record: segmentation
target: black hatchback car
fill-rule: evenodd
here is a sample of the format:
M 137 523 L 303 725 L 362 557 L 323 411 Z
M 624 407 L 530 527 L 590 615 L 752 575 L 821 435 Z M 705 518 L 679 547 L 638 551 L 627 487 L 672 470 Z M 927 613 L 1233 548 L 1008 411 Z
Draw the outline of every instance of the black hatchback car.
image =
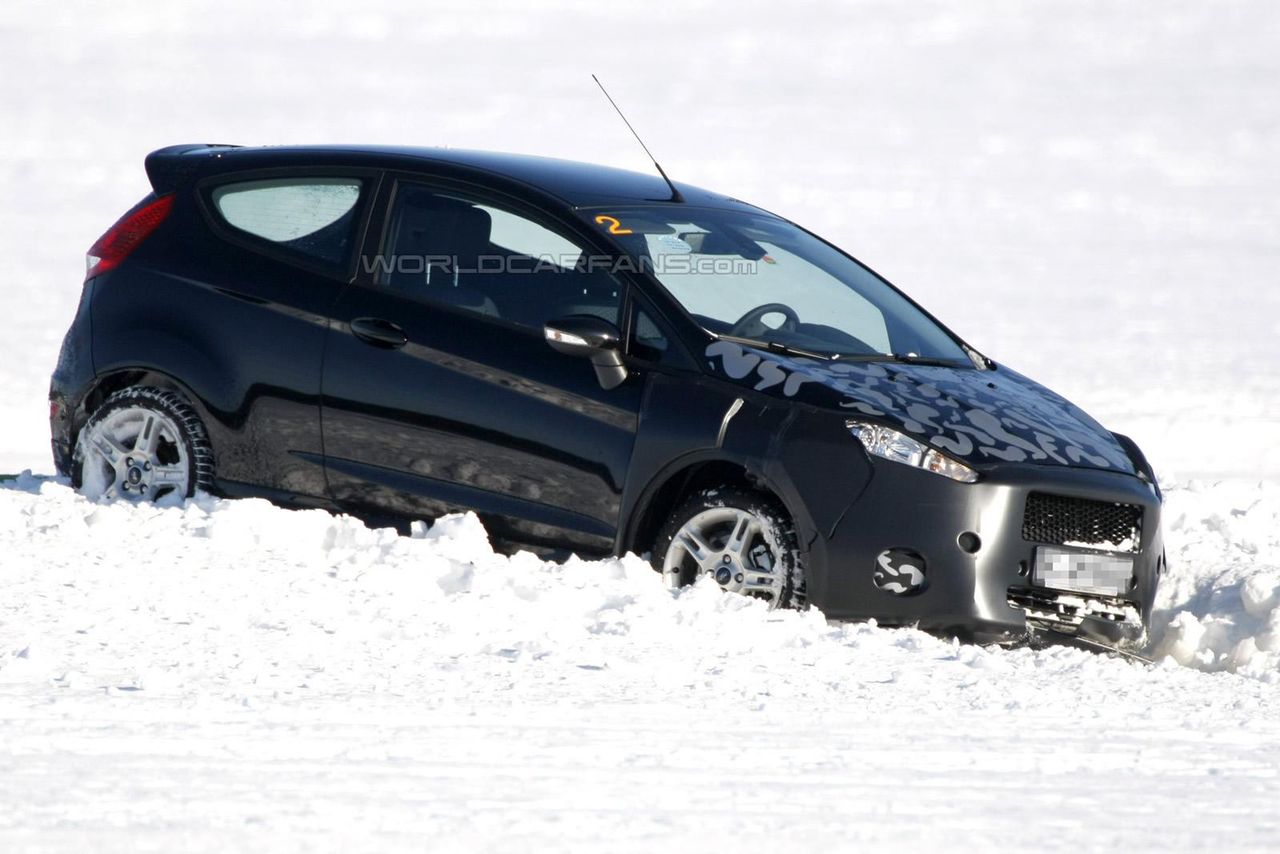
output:
M 1142 636 L 1163 566 L 1159 486 L 1139 449 L 1056 394 L 980 354 L 874 272 L 834 246 L 782 218 L 723 195 L 637 173 L 535 157 L 416 148 L 181 146 L 154 151 L 145 161 L 153 191 L 92 246 L 80 307 L 64 343 L 51 388 L 52 447 L 58 470 L 88 495 L 174 502 L 201 490 L 400 521 L 474 509 L 499 543 L 588 555 L 646 553 L 673 587 L 707 576 L 726 589 L 782 606 L 815 605 L 831 618 L 863 618 L 986 639 L 1020 637 L 1037 628 L 1111 642 Z

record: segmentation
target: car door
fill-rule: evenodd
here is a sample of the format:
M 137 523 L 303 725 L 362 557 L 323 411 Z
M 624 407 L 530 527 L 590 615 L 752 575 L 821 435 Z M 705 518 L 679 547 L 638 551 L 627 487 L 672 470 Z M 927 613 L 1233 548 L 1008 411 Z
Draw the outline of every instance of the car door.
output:
M 620 387 L 603 390 L 589 361 L 555 352 L 544 340 L 543 323 L 554 317 L 588 312 L 618 323 L 624 294 L 618 280 L 606 273 L 578 271 L 582 248 L 565 226 L 517 202 L 401 179 L 388 202 L 379 254 L 365 259 L 363 277 L 339 298 L 328 337 L 323 378 L 322 418 L 327 474 L 333 498 L 352 509 L 429 517 L 460 509 L 475 509 L 498 538 L 589 552 L 608 552 L 616 532 L 621 492 L 633 445 L 644 379 L 634 372 Z

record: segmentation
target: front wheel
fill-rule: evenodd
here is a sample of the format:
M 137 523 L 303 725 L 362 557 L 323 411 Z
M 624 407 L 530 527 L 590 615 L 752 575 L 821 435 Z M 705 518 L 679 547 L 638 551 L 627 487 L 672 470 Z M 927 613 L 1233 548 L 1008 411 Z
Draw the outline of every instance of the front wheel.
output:
M 773 608 L 805 606 L 805 588 L 802 557 L 793 523 L 777 501 L 767 494 L 742 488 L 724 487 L 699 491 L 680 504 L 658 534 L 651 560 L 672 589 L 687 585 L 704 576 L 712 577 L 723 590 L 764 600 Z
M 166 502 L 179 501 L 193 495 L 197 488 L 207 490 L 212 484 L 213 456 L 205 428 L 193 408 L 176 392 L 156 388 L 139 387 L 125 389 L 110 395 L 92 415 L 79 433 L 72 465 L 72 484 L 87 497 Z

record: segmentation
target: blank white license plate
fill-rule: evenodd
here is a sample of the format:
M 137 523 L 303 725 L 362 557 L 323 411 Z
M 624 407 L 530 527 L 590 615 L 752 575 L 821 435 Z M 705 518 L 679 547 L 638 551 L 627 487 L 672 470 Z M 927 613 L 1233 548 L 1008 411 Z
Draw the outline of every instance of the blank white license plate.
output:
M 1034 581 L 1046 587 L 1077 592 L 1112 596 L 1125 594 L 1131 589 L 1134 567 L 1134 562 L 1131 556 L 1082 551 L 1064 548 L 1038 547 L 1035 551 Z

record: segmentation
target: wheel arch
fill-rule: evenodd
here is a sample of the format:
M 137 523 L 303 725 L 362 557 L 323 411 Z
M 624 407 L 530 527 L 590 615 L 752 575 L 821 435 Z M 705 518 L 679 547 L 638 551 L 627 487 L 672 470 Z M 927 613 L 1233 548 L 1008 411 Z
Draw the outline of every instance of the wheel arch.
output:
M 650 548 L 661 527 L 675 507 L 688 496 L 699 490 L 719 486 L 739 486 L 767 493 L 780 504 L 801 531 L 807 519 L 787 497 L 787 491 L 743 460 L 720 454 L 694 454 L 677 459 L 657 473 L 640 493 L 617 545 L 619 555 L 628 552 L 643 553 Z
M 84 390 L 72 414 L 69 435 L 70 445 L 73 449 L 80 433 L 90 417 L 112 393 L 128 388 L 139 387 L 151 387 L 175 392 L 181 395 L 196 411 L 202 422 L 208 429 L 210 418 L 209 411 L 203 400 L 184 383 L 167 373 L 148 367 L 124 367 L 108 371 L 95 377 Z

